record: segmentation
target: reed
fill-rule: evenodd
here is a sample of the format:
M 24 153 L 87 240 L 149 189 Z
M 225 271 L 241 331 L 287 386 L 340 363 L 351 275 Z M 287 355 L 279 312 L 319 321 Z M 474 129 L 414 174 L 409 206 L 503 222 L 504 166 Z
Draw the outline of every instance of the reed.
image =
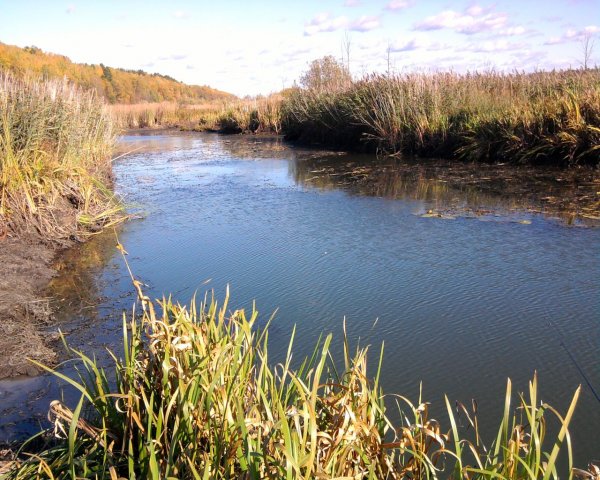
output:
M 600 69 L 507 74 L 494 72 L 465 74 L 447 73 L 391 75 L 370 75 L 343 88 L 326 91 L 308 88 L 297 88 L 282 105 L 283 129 L 289 139 L 332 144 L 339 147 L 374 150 L 390 154 L 412 154 L 464 159 L 476 161 L 495 161 L 521 163 L 574 165 L 581 164 L 597 165 L 600 160 Z
M 538 398 L 536 377 L 530 382 L 528 396 L 522 395 L 514 409 L 510 381 L 496 440 L 487 448 L 480 439 L 477 415 L 460 406 L 472 425 L 475 438 L 468 438 L 458 426 L 455 410 L 446 399 L 451 424 L 446 427 L 429 416 L 429 404 L 420 398 L 415 402 L 400 396 L 384 396 L 379 381 L 382 353 L 375 378 L 367 377 L 367 348 L 352 350 L 344 337 L 343 369 L 335 366 L 330 349 L 331 335 L 324 337 L 298 369 L 292 368 L 293 332 L 285 361 L 273 366 L 269 359 L 269 325 L 257 329 L 257 313 L 238 310 L 229 313 L 229 295 L 220 307 L 213 296 L 184 308 L 168 299 L 155 303 L 143 294 L 140 281 L 134 280 L 142 312 L 123 319 L 123 352 L 109 368 L 102 368 L 82 351 L 68 350 L 80 362 L 79 379 L 53 372 L 80 393 L 79 403 L 71 408 L 56 400 L 49 406 L 53 427 L 46 435 L 47 445 L 40 451 L 24 455 L 30 445 L 24 445 L 6 479 L 86 478 L 196 479 L 200 478 L 305 479 L 319 478 L 392 479 L 458 478 L 557 479 L 562 475 L 556 463 L 566 438 L 566 473 L 572 468 L 568 428 L 579 394 L 578 388 L 564 417 Z M 396 401 L 400 420 L 392 422 L 385 402 Z M 546 429 L 555 420 L 558 434 L 549 437 Z
M 219 131 L 223 133 L 247 133 L 266 132 L 278 134 L 281 132 L 280 97 L 276 95 L 252 99 L 217 102 L 193 105 L 186 105 L 166 102 L 128 105 L 123 104 L 111 105 L 109 109 L 116 124 L 123 129 L 174 127 L 185 130 L 204 131 Z
M 110 157 L 117 132 L 102 102 L 91 93 L 82 91 L 68 82 L 53 80 L 41 81 L 31 78 L 19 79 L 0 71 L 0 228 L 5 234 L 18 235 L 26 231 L 39 233 L 44 240 L 61 240 L 85 234 L 117 221 L 121 216 L 121 206 L 108 187 L 111 177 Z

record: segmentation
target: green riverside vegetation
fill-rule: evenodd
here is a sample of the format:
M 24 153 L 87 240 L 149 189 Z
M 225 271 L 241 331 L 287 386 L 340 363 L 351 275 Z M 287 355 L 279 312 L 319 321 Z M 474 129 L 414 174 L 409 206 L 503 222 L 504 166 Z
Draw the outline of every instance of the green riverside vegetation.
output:
M 257 329 L 257 312 L 228 311 L 228 294 L 220 307 L 212 296 L 186 307 L 167 301 L 153 302 L 142 292 L 141 283 L 132 277 L 143 312 L 123 321 L 123 353 L 113 357 L 113 365 L 103 368 L 81 351 L 69 350 L 80 364 L 78 379 L 53 372 L 80 392 L 80 400 L 73 409 L 56 400 L 49 406 L 55 433 L 42 450 L 15 464 L 6 479 L 58 478 L 139 479 L 390 479 L 459 478 L 553 479 L 570 477 L 572 453 L 567 430 L 581 390 L 575 390 L 569 409 L 561 414 L 539 399 L 536 376 L 529 384 L 529 391 L 514 403 L 510 380 L 507 384 L 504 412 L 497 425 L 497 436 L 487 447 L 479 436 L 479 419 L 463 405 L 456 407 L 472 426 L 468 435 L 458 426 L 455 408 L 445 399 L 450 424 L 444 425 L 429 416 L 429 404 L 419 398 L 414 402 L 402 396 L 384 396 L 377 373 L 374 379 L 367 378 L 367 348 L 352 351 L 345 337 L 342 369 L 336 366 L 329 348 L 332 339 L 330 334 L 317 344 L 312 355 L 296 369 L 292 368 L 293 332 L 285 361 L 274 366 L 269 360 L 269 325 Z M 396 404 L 400 420 L 394 424 L 387 411 L 386 400 Z M 556 423 L 555 435 L 546 433 Z M 558 467 L 559 453 L 566 465 Z

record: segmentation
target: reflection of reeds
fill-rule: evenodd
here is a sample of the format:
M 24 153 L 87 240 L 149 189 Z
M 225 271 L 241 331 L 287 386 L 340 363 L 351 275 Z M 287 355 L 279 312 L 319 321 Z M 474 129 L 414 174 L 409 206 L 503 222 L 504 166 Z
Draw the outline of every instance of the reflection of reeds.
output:
M 34 229 L 47 238 L 64 238 L 108 224 L 118 218 L 121 207 L 112 194 L 102 183 L 110 180 L 110 154 L 114 144 L 116 131 L 112 122 L 102 103 L 91 93 L 86 93 L 64 81 L 37 81 L 30 79 L 17 79 L 7 74 L 0 74 L 0 226 L 17 233 L 29 229 Z
M 98 367 L 95 360 L 71 349 L 84 367 L 78 380 L 54 373 L 81 392 L 81 399 L 73 410 L 56 401 L 50 406 L 56 440 L 45 450 L 16 465 L 6 478 L 245 478 L 272 479 L 319 478 L 420 479 L 452 476 L 456 478 L 558 478 L 556 462 L 580 392 L 578 388 L 564 417 L 538 400 L 537 379 L 530 383 L 528 396 L 523 396 L 514 411 L 510 381 L 505 396 L 505 407 L 496 440 L 486 449 L 479 435 L 477 414 L 458 404 L 460 413 L 474 426 L 469 437 L 458 427 L 456 413 L 446 398 L 450 424 L 447 428 L 429 417 L 427 403 L 394 396 L 400 412 L 400 423 L 394 424 L 386 413 L 385 398 L 380 389 L 379 372 L 373 381 L 367 378 L 367 349 L 358 350 L 352 357 L 345 337 L 343 370 L 336 370 L 329 349 L 331 334 L 316 346 L 313 355 L 294 370 L 291 366 L 293 336 L 284 362 L 273 367 L 269 361 L 267 327 L 256 329 L 257 314 L 238 310 L 228 314 L 228 296 L 220 308 L 214 298 L 185 308 L 166 300 L 157 304 L 145 296 L 138 281 L 134 281 L 144 313 L 123 324 L 124 353 L 109 371 Z M 547 439 L 547 423 L 558 418 L 559 433 Z
M 508 214 L 521 212 L 542 213 L 547 216 L 560 218 L 564 223 L 592 226 L 598 225 L 600 207 L 597 192 L 600 187 L 600 180 L 594 169 L 574 169 L 567 171 L 556 168 L 516 167 L 511 165 L 485 165 L 439 160 L 399 159 L 392 157 L 380 157 L 375 160 L 371 156 L 353 155 L 300 158 L 292 163 L 292 174 L 296 182 L 323 189 L 343 189 L 356 194 L 397 199 L 424 201 L 438 213 L 474 217 L 496 214 Z
M 494 160 L 512 162 L 574 164 L 586 163 L 597 164 L 600 158 L 600 69 L 575 71 L 502 74 L 493 72 L 461 75 L 452 73 L 439 74 L 373 75 L 354 83 L 343 91 L 324 92 L 307 89 L 296 89 L 282 107 L 284 132 L 291 138 L 355 147 L 366 144 L 388 153 L 413 153 L 432 156 L 460 157 L 471 160 Z

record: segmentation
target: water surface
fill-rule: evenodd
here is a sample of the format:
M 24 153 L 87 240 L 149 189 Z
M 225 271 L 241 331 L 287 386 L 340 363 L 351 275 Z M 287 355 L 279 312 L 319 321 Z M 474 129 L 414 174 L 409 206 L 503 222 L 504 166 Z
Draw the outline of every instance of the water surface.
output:
M 416 400 L 422 381 L 424 398 L 431 402 L 436 417 L 444 418 L 443 394 L 466 403 L 476 398 L 482 423 L 496 424 L 501 415 L 506 377 L 512 378 L 515 391 L 523 391 L 537 370 L 543 399 L 564 411 L 576 387 L 586 379 L 600 391 L 600 228 L 581 228 L 595 224 L 596 183 L 592 175 L 579 180 L 554 172 L 487 166 L 457 166 L 452 169 L 437 162 L 415 162 L 290 148 L 277 139 L 213 135 L 163 134 L 122 137 L 122 150 L 141 149 L 115 162 L 116 189 L 142 218 L 128 223 L 118 232 L 135 275 L 147 283 L 147 292 L 156 297 L 171 293 L 182 303 L 210 288 L 221 299 L 229 283 L 233 308 L 250 308 L 254 299 L 263 321 L 277 310 L 271 333 L 273 361 L 283 357 L 292 328 L 296 325 L 295 359 L 308 355 L 321 332 L 335 332 L 334 352 L 339 358 L 342 323 L 344 318 L 353 344 L 372 345 L 371 368 L 375 368 L 381 343 L 385 341 L 382 383 L 386 392 L 400 393 Z M 74 344 L 101 354 L 104 345 L 118 350 L 121 324 L 120 309 L 129 309 L 133 298 L 129 279 L 109 233 L 62 258 L 63 274 L 54 283 L 52 292 L 61 305 L 58 322 Z M 4 401 L 0 439 L 13 438 L 37 427 L 30 412 L 44 412 L 49 398 L 59 394 L 55 383 L 43 377 L 0 383 L 0 401 Z M 600 456 L 600 405 L 586 384 L 571 431 L 579 467 Z M 568 198 L 565 188 L 577 192 Z

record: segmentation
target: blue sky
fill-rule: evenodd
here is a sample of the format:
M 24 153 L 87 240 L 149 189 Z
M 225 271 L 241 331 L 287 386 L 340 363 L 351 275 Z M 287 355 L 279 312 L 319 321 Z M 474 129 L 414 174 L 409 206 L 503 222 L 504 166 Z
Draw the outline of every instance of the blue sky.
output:
M 350 70 L 355 77 L 376 71 L 387 71 L 388 65 L 396 72 L 447 70 L 462 71 L 494 68 L 498 70 L 561 68 L 580 65 L 582 58 L 582 38 L 587 35 L 596 40 L 591 63 L 600 63 L 600 0 L 531 0 L 487 2 L 406 0 L 238 1 L 175 0 L 167 1 L 0 0 L 0 42 L 22 46 L 36 45 L 46 51 L 64 54 L 74 61 L 164 73 L 190 84 L 207 84 L 239 95 L 267 93 L 292 85 L 313 59 L 329 54 L 342 58 L 344 43 L 349 44 Z

